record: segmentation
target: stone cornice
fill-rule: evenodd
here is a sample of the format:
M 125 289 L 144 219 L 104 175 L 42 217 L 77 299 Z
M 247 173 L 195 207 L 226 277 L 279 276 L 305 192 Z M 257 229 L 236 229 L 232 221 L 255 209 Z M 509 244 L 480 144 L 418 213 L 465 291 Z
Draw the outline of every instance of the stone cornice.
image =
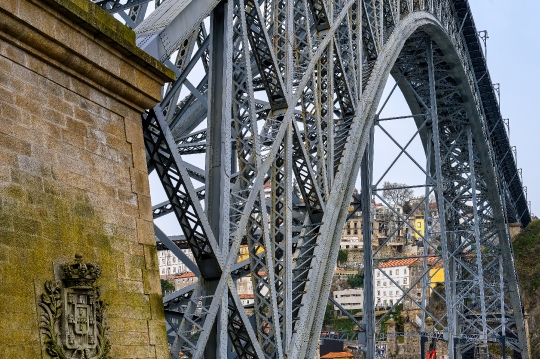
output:
M 135 40 L 136 38 L 134 31 L 117 20 L 111 15 L 101 8 L 93 3 L 89 0 L 39 0 L 42 2 L 48 3 L 51 8 L 55 8 L 65 16 L 76 22 L 78 22 L 88 30 L 98 36 L 104 36 L 116 44 L 120 45 L 119 50 L 130 56 L 135 56 L 146 62 L 148 66 L 156 69 L 161 73 L 165 74 L 164 80 L 167 81 L 175 78 L 175 73 L 165 65 L 160 62 L 136 46 Z
M 97 6 L 86 0 L 72 2 L 67 0 L 15 0 L 0 4 L 0 36 L 11 42 L 15 39 L 22 45 L 44 55 L 39 58 L 56 66 L 69 68 L 78 79 L 88 83 L 99 90 L 105 90 L 115 95 L 118 100 L 138 109 L 152 108 L 161 98 L 161 85 L 175 78 L 173 72 L 135 46 L 133 32 Z M 78 7 L 77 4 L 88 4 L 87 9 Z

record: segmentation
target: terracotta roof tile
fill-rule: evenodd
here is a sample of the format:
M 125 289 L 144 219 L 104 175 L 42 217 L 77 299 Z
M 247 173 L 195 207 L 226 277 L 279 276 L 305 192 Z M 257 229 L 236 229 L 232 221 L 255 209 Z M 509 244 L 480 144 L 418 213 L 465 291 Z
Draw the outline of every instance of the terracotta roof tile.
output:
M 379 264 L 379 268 L 388 268 L 405 266 L 409 266 L 415 263 L 417 261 L 422 259 L 420 258 L 402 258 L 404 259 L 392 260 L 391 260 L 387 262 Z M 437 257 L 428 257 L 426 261 L 430 264 L 434 263 L 437 261 Z
M 325 359 L 342 358 L 355 358 L 353 357 L 355 356 L 348 352 L 331 352 L 323 356 L 321 356 L 321 359 Z
M 174 278 L 178 279 L 187 278 L 196 277 L 196 275 L 192 272 L 188 272 L 184 273 Z

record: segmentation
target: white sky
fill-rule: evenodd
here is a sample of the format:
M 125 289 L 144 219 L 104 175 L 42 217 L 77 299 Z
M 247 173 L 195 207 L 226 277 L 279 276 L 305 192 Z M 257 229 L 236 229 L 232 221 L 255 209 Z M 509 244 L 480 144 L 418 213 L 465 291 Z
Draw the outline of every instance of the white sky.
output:
M 540 39 L 538 35 L 538 14 L 540 14 L 540 0 L 515 0 L 511 2 L 500 0 L 470 0 L 473 16 L 478 30 L 487 30 L 489 34 L 488 45 L 488 64 L 492 80 L 501 86 L 501 107 L 503 118 L 509 118 L 511 143 L 517 146 L 518 168 L 523 168 L 524 185 L 528 187 L 528 198 L 532 203 L 532 212 L 540 215 L 540 152 L 536 146 L 540 141 L 540 116 L 536 113 L 539 99 L 540 69 L 537 62 L 540 57 Z M 377 129 L 375 139 L 374 179 L 376 183 L 400 151 L 381 131 Z M 384 178 L 383 181 L 398 182 L 414 185 L 424 183 L 425 178 L 421 171 L 406 157 L 402 156 Z M 383 126 L 404 146 L 414 134 L 416 129 L 411 119 L 384 122 Z M 400 92 L 396 90 L 382 113 L 380 118 L 407 115 L 411 113 Z M 173 215 L 169 215 L 155 221 L 168 235 L 180 234 L 181 231 Z M 155 174 L 150 177 L 152 200 L 154 205 L 167 199 Z M 410 152 L 421 166 L 425 166 L 422 147 L 417 138 L 410 144 Z M 189 78 L 195 86 L 198 82 L 198 74 L 202 69 L 195 69 Z M 394 83 L 390 79 L 381 101 L 383 103 Z M 202 158 L 198 157 L 198 167 L 205 167 Z M 422 189 L 416 191 L 417 196 L 424 194 Z M 360 188 L 359 178 L 356 187 Z
M 539 26 L 540 0 L 515 0 L 511 1 L 497 0 L 470 0 L 472 11 L 478 30 L 487 30 L 489 34 L 488 45 L 488 63 L 492 81 L 501 85 L 501 109 L 503 118 L 510 118 L 510 132 L 511 144 L 517 146 L 518 168 L 522 168 L 524 184 L 528 189 L 528 198 L 532 203 L 532 212 L 540 216 L 540 151 L 537 146 L 540 142 L 540 116 L 538 110 L 539 99 L 540 69 L 539 63 L 540 53 L 540 39 L 538 35 Z

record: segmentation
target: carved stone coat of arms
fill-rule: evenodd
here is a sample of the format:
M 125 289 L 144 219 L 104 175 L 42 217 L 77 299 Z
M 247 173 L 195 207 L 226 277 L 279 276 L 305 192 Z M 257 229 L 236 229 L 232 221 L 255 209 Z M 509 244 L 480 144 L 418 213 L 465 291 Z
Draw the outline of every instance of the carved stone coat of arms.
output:
M 41 318 L 41 329 L 45 339 L 45 349 L 50 358 L 69 359 L 105 359 L 109 358 L 110 345 L 106 336 L 105 311 L 105 306 L 100 299 L 99 287 L 94 284 L 101 274 L 101 268 L 96 264 L 84 262 L 81 255 L 76 255 L 74 263 L 69 263 L 62 265 L 62 281 L 47 281 L 39 304 L 43 311 Z

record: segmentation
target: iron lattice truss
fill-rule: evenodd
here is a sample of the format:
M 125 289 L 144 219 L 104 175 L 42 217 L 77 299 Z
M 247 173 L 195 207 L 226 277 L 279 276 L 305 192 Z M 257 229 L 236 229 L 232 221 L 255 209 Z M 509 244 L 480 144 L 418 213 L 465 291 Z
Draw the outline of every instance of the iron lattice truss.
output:
M 412 111 L 425 152 L 425 164 L 415 163 L 425 174 L 426 198 L 434 194 L 439 215 L 430 215 L 427 200 L 416 205 L 426 208 L 424 219 L 431 229 L 417 234 L 425 244 L 416 281 L 409 286 L 397 283 L 404 295 L 393 306 L 406 302 L 436 322 L 430 330 L 422 324 L 421 335 L 446 339 L 451 357 L 460 357 L 473 348 L 506 338 L 507 345 L 527 358 L 524 320 L 507 224 L 519 221 L 525 227 L 532 219 L 467 0 L 208 0 L 154 1 L 150 12 L 148 0 L 94 0 L 98 5 L 122 18 L 137 32 L 137 45 L 175 70 L 178 79 L 164 88 L 164 100 L 142 116 L 149 171 L 157 173 L 169 201 L 154 206 L 154 218 L 174 215 L 184 235 L 178 240 L 169 239 L 156 225 L 158 244 L 169 249 L 198 276 L 198 282 L 164 297 L 172 358 L 314 358 L 348 206 L 359 169 L 362 181 L 362 191 L 353 207 L 362 209 L 364 236 L 365 297 L 362 330 L 368 358 L 374 358 L 377 326 L 373 272 L 389 259 L 381 249 L 392 242 L 392 232 L 376 251 L 371 248 L 372 195 L 383 200 L 372 175 L 374 128 L 385 129 L 375 112 L 388 76 L 394 76 Z M 437 313 L 426 303 L 433 269 L 444 270 L 445 289 L 433 292 L 447 309 Z M 249 273 L 253 284 L 254 314 L 248 316 L 239 296 L 235 281 Z M 248 246 L 249 259 L 238 262 L 240 246 Z M 423 295 L 413 296 L 411 290 L 418 283 Z M 194 262 L 180 250 L 190 249 Z M 395 212 L 405 226 L 409 219 Z

